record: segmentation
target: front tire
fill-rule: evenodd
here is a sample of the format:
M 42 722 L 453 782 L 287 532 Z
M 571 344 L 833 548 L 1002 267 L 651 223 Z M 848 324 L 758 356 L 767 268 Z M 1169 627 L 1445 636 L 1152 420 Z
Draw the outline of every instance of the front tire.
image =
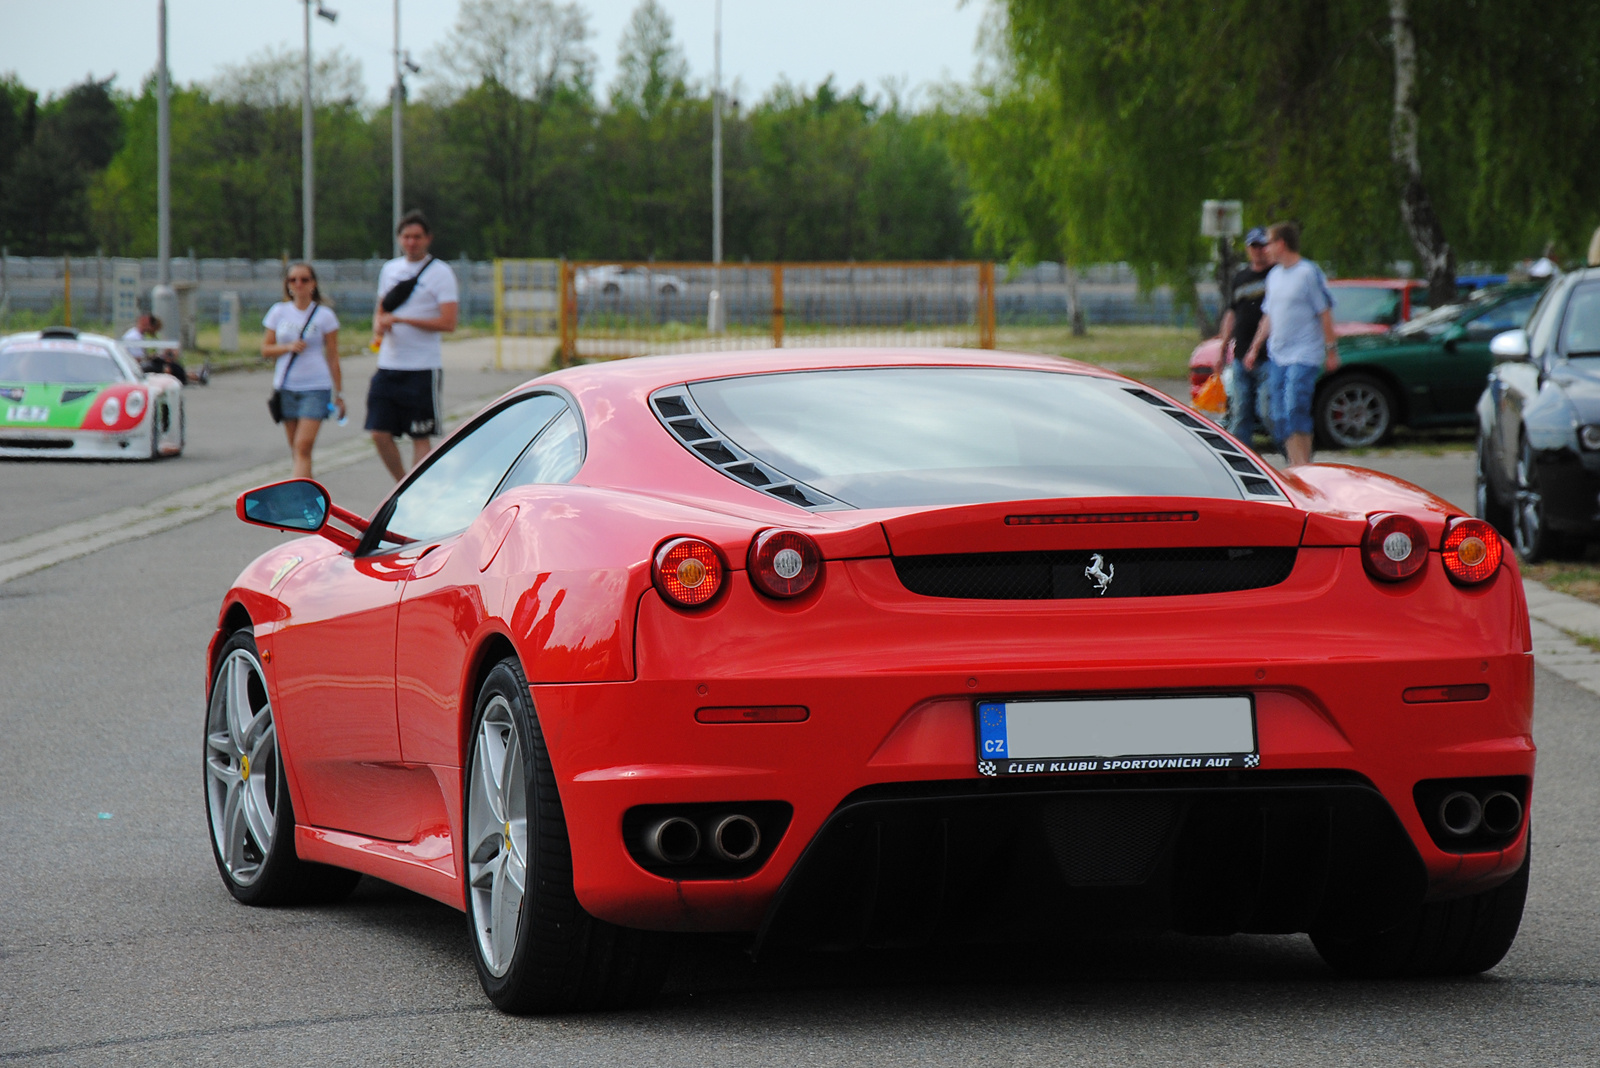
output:
M 1517 491 L 1513 519 L 1512 538 L 1515 549 L 1525 562 L 1536 563 L 1562 554 L 1567 547 L 1563 536 L 1550 528 L 1540 482 L 1535 451 L 1524 437 L 1520 443 L 1516 468 Z
M 509 658 L 494 666 L 478 695 L 464 793 L 467 912 L 475 962 L 484 991 L 496 1007 L 513 1015 L 617 1008 L 647 1002 L 659 990 L 667 971 L 669 942 L 664 934 L 621 928 L 590 916 L 579 904 L 573 888 L 571 850 L 556 781 L 526 681 L 517 660 Z
M 1475 454 L 1475 515 L 1494 526 L 1502 535 L 1511 536 L 1513 519 L 1511 507 L 1499 499 L 1488 473 L 1487 455 L 1489 443 L 1480 432 L 1477 439 Z
M 322 903 L 343 899 L 356 885 L 359 873 L 299 860 L 293 847 L 295 821 L 277 740 L 275 724 L 258 652 L 250 629 L 242 629 L 229 636 L 218 655 L 208 703 L 204 751 L 205 800 L 214 858 L 227 890 L 240 902 L 253 906 Z
M 1357 372 L 1349 372 L 1336 377 L 1319 390 L 1315 403 L 1315 428 L 1319 446 L 1349 449 L 1372 446 L 1385 442 L 1392 436 L 1396 420 L 1396 403 L 1392 392 L 1386 384 L 1373 376 Z
M 1341 973 L 1364 978 L 1412 978 L 1469 975 L 1489 970 L 1502 960 L 1518 933 L 1528 887 L 1532 848 L 1517 874 L 1499 887 L 1477 895 L 1424 904 L 1407 921 L 1386 931 L 1355 935 L 1312 933 L 1313 944 L 1326 963 Z

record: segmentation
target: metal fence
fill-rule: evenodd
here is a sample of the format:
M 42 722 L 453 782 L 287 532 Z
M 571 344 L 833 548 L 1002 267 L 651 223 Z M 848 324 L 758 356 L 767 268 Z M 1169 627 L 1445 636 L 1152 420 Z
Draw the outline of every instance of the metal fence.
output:
M 993 263 L 961 261 L 894 263 L 759 263 L 739 264 L 497 260 L 496 316 L 497 362 L 506 367 L 514 350 L 536 361 L 554 353 L 559 363 L 687 351 L 791 347 L 872 346 L 969 346 L 991 348 L 995 345 L 995 276 Z M 543 332 L 553 326 L 554 338 Z

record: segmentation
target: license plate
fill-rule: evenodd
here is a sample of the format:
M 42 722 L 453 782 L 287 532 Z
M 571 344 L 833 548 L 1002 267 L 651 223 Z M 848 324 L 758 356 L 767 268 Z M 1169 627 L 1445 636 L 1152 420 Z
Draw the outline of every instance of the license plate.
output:
M 43 422 L 48 420 L 50 413 L 50 408 L 41 406 L 12 406 L 7 409 L 7 420 L 11 422 Z
M 1217 696 L 1036 700 L 978 703 L 978 770 L 985 775 L 1133 772 L 1251 768 L 1259 765 L 1252 698 L 1246 694 Z

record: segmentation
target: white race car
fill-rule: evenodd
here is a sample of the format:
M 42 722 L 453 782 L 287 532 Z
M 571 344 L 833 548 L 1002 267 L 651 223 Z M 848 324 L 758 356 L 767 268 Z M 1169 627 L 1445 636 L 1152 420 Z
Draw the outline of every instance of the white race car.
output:
M 115 459 L 153 459 L 180 454 L 184 445 L 185 425 L 182 382 L 168 374 L 146 374 L 118 341 L 110 337 L 60 327 L 0 337 L 0 457 Z
M 672 274 L 660 272 L 645 266 L 602 265 L 578 270 L 573 278 L 576 294 L 634 298 L 654 295 L 670 297 L 685 292 L 686 284 L 682 278 Z

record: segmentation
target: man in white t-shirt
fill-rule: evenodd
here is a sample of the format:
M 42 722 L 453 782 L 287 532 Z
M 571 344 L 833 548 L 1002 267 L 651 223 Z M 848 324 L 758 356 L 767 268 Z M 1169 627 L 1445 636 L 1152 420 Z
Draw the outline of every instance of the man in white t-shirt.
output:
M 428 456 L 432 436 L 441 431 L 442 334 L 457 328 L 459 299 L 456 276 L 447 264 L 430 256 L 431 228 L 422 212 L 414 210 L 402 216 L 397 232 L 404 255 L 385 264 L 380 273 L 374 317 L 374 337 L 380 344 L 378 364 L 369 389 L 365 428 L 370 431 L 379 455 L 397 482 L 407 473 L 395 438 L 409 435 L 413 443 L 412 467 Z

